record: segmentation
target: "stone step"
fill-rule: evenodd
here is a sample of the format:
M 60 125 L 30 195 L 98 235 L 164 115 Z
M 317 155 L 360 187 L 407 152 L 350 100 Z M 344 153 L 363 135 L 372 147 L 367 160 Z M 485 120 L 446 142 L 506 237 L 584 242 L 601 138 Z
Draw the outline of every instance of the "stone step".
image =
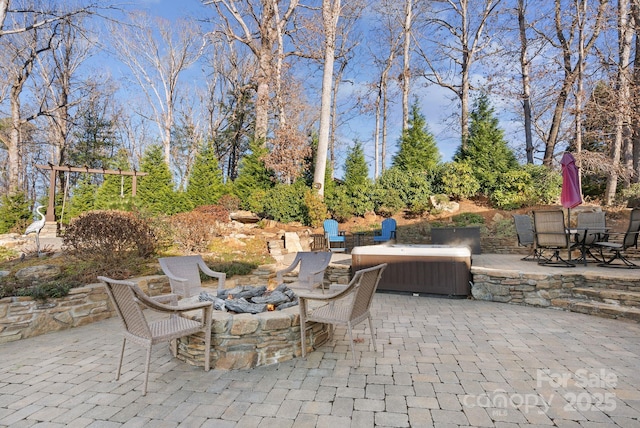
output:
M 592 300 L 624 306 L 640 308 L 640 292 L 623 290 L 588 287 L 577 287 L 572 289 L 572 294 L 576 299 L 584 298 Z
M 608 303 L 584 299 L 568 298 L 551 299 L 552 306 L 575 312 L 586 314 L 599 316 L 607 318 L 632 320 L 636 322 L 640 322 L 640 308 L 629 306 L 624 306 L 613 303 Z

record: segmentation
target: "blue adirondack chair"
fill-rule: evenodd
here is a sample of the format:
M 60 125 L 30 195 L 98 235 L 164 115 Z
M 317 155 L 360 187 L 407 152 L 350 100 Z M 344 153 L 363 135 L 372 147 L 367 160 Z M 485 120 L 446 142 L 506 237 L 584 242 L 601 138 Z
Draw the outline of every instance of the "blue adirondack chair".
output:
M 396 240 L 396 221 L 392 218 L 387 219 L 383 220 L 381 226 L 381 230 L 374 233 L 373 241 L 379 243 L 386 242 L 390 240 Z
M 338 231 L 338 222 L 332 219 L 328 219 L 324 221 L 323 226 L 326 239 L 329 250 L 334 252 L 338 251 L 342 252 L 346 251 L 346 240 L 344 231 Z

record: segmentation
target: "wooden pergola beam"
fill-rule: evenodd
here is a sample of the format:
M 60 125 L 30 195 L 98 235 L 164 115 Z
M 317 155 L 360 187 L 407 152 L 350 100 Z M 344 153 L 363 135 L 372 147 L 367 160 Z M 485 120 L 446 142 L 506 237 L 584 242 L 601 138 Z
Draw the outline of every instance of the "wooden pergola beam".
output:
M 137 177 L 149 175 L 146 172 L 114 170 L 83 167 L 61 166 L 49 164 L 47 165 L 34 165 L 39 169 L 50 170 L 50 179 L 49 198 L 47 210 L 45 217 L 45 222 L 55 222 L 55 210 L 54 205 L 55 197 L 56 171 L 72 172 L 77 172 L 97 174 L 111 175 L 132 176 L 132 197 L 136 197 L 137 181 Z

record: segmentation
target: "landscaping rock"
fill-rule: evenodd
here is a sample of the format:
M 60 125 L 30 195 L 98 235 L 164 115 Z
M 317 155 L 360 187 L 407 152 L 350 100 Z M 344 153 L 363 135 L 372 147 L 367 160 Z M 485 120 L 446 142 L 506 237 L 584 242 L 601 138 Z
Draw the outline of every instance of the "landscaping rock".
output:
M 17 271 L 15 275 L 19 280 L 30 281 L 40 281 L 52 279 L 61 273 L 61 269 L 57 266 L 53 265 L 39 265 L 21 269 Z

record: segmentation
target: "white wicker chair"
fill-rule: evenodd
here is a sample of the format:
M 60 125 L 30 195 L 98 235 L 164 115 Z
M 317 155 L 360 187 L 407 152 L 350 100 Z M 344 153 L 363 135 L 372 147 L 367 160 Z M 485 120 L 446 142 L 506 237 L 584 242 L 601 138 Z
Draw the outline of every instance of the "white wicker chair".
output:
M 334 325 L 346 325 L 348 332 L 351 351 L 354 364 L 357 365 L 354 349 L 352 331 L 352 327 L 368 318 L 374 351 L 377 351 L 376 347 L 372 321 L 370 315 L 370 307 L 381 276 L 387 264 L 381 264 L 376 266 L 357 271 L 347 287 L 337 293 L 324 295 L 316 293 L 299 293 L 300 323 L 302 357 L 306 357 L 306 321 L 312 321 Z M 326 304 L 311 310 L 307 305 L 308 301 L 317 301 L 326 302 Z
M 226 274 L 221 272 L 216 272 L 208 268 L 200 255 L 193 255 L 191 256 L 181 256 L 160 258 L 159 262 L 162 269 L 165 274 L 169 279 L 172 292 L 182 297 L 189 297 L 200 294 L 202 287 L 200 276 L 200 271 L 213 278 L 217 278 L 218 282 L 218 291 L 225 288 Z
M 175 339 L 197 333 L 202 332 L 204 336 L 204 370 L 209 372 L 210 364 L 210 353 L 212 302 L 203 302 L 185 306 L 166 305 L 155 300 L 146 295 L 137 285 L 131 282 L 111 279 L 100 275 L 98 279 L 103 282 L 119 316 L 124 324 L 124 337 L 115 380 L 119 380 L 124 354 L 127 339 L 147 349 L 143 392 L 146 396 L 152 345 L 164 342 L 172 342 L 171 350 L 173 355 L 176 356 L 176 348 Z M 168 314 L 166 318 L 148 323 L 143 313 L 141 305 L 157 312 Z M 202 321 L 197 321 L 181 316 L 183 312 L 197 310 L 202 309 Z
M 277 284 L 284 284 L 284 274 L 291 272 L 299 265 L 297 281 L 286 283 L 287 286 L 293 289 L 301 289 L 310 290 L 319 285 L 323 291 L 324 289 L 323 285 L 325 272 L 331 260 L 332 252 L 323 251 L 316 252 L 298 252 L 293 261 L 287 268 L 277 271 L 276 276 Z

